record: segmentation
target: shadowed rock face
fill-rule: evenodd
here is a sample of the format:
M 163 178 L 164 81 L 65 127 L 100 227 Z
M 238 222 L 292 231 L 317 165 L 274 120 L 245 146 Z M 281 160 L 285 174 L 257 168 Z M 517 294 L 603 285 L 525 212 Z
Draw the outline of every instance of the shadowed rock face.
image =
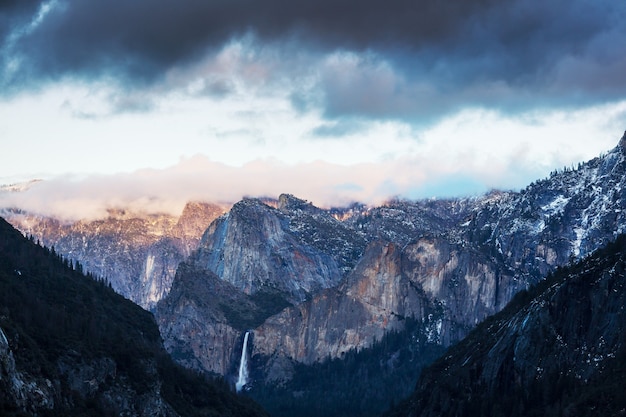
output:
M 228 373 L 233 358 L 232 356 L 240 331 L 230 324 L 221 306 L 228 301 L 248 311 L 255 307 L 247 300 L 246 296 L 231 285 L 209 272 L 195 269 L 185 264 L 181 264 L 169 295 L 158 305 L 155 314 L 164 342 L 165 347 L 175 360 L 189 368 L 206 370 L 224 375 Z

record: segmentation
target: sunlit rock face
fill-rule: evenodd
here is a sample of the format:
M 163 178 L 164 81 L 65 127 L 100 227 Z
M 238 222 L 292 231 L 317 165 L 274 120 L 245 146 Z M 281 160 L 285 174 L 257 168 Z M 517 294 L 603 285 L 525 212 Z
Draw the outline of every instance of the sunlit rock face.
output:
M 13 210 L 3 213 L 8 221 L 24 233 L 32 236 L 46 246 L 53 247 L 55 251 L 74 262 L 78 261 L 82 266 L 83 270 L 108 281 L 116 291 L 146 308 L 150 309 L 169 291 L 179 263 L 186 259 L 197 246 L 203 233 L 211 222 L 224 212 L 224 207 L 213 204 L 192 202 L 187 204 L 180 216 L 133 213 L 120 210 L 111 210 L 107 219 L 67 223 L 51 218 L 34 215 Z
M 500 287 L 510 287 L 505 291 L 511 291 L 512 276 L 500 273 L 501 266 L 479 253 L 452 245 L 442 239 L 423 239 L 402 249 L 398 244 L 377 240 L 370 245 L 354 270 L 341 286 L 321 293 L 307 301 L 271 317 L 255 330 L 255 353 L 268 356 L 278 353 L 299 362 L 312 363 L 329 357 L 336 358 L 351 349 L 360 349 L 369 346 L 389 331 L 402 329 L 404 319 L 409 317 L 422 321 L 429 326 L 430 338 L 446 345 L 462 337 L 478 322 L 501 308 L 509 294 L 500 294 Z
M 310 363 L 329 357 L 333 358 L 338 357 L 349 350 L 368 346 L 375 340 L 381 338 L 386 331 L 402 328 L 401 319 L 406 316 L 422 317 L 429 302 L 419 289 L 413 288 L 401 269 L 401 250 L 396 244 L 379 241 L 371 244 L 355 269 L 339 288 L 323 291 L 310 300 L 290 308 L 270 318 L 262 325 L 255 330 L 254 353 L 268 356 L 277 353 L 299 362 Z

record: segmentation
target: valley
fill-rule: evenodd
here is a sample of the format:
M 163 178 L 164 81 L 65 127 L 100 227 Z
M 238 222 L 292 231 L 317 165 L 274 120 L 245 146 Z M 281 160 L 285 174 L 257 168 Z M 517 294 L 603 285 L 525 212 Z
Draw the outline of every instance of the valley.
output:
M 93 275 L 109 282 L 114 290 L 153 313 L 166 349 L 175 361 L 195 371 L 223 377 L 234 387 L 238 379 L 244 344 L 248 350 L 249 378 L 239 389 L 278 416 L 333 415 L 378 415 L 410 394 L 424 368 L 450 347 L 463 346 L 462 340 L 503 311 L 516 296 L 544 284 L 546 277 L 588 257 L 626 232 L 626 133 L 613 150 L 575 167 L 559 170 L 519 191 L 493 191 L 484 195 L 455 199 L 406 201 L 395 199 L 375 208 L 355 203 L 347 207 L 321 208 L 287 193 L 273 198 L 246 198 L 231 205 L 190 202 L 179 217 L 112 210 L 107 219 L 69 223 L 7 206 L 1 215 L 27 236 L 54 250 Z M 426 381 L 398 415 L 412 415 L 417 405 L 425 402 Z M 489 387 L 500 370 L 496 369 L 476 377 Z M 439 359 L 424 377 L 437 379 L 434 369 L 445 367 Z M 382 389 L 381 380 L 403 385 L 393 389 Z M 312 409 L 310 404 L 323 397 L 324 408 Z M 373 402 L 360 400 L 364 392 L 372 394 Z M 591 305 L 602 304 L 601 295 L 596 295 Z M 432 405 L 432 410 L 446 409 L 441 405 Z M 339 404 L 353 404 L 342 410 Z

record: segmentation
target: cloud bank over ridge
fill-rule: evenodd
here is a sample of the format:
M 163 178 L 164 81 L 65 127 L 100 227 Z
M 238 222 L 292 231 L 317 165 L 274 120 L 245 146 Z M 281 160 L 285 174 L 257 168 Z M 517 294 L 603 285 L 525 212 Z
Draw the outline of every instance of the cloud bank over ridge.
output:
M 586 160 L 613 146 L 626 124 L 626 3 L 612 0 L 556 0 L 542 3 L 531 0 L 372 1 L 322 0 L 314 2 L 281 0 L 248 1 L 92 0 L 11 0 L 0 3 L 0 183 L 35 177 L 47 178 L 27 194 L 31 207 L 88 206 L 94 214 L 117 199 L 178 208 L 184 189 L 189 197 L 232 201 L 243 195 L 293 193 L 321 205 L 354 200 L 373 202 L 396 195 L 408 198 L 473 194 L 492 188 L 518 188 L 556 168 Z M 183 175 L 191 161 L 204 161 L 194 174 Z

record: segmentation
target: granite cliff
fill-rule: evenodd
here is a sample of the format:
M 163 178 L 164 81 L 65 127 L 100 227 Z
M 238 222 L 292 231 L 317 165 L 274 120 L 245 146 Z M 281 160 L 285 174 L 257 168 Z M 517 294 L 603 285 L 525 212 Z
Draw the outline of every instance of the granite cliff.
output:
M 277 291 L 282 293 L 291 301 L 295 303 L 303 301 L 312 294 L 322 289 L 336 286 L 347 272 L 351 270 L 363 251 L 365 244 L 364 239 L 325 211 L 289 195 L 281 195 L 275 208 L 258 199 L 244 199 L 233 206 L 230 211 L 213 222 L 204 235 L 198 249 L 191 258 L 193 263 L 214 273 L 221 278 L 248 294 L 253 294 L 259 291 Z
M 626 341 L 624 336 L 626 328 L 626 238 L 622 235 L 613 242 L 572 266 L 557 270 L 542 282 L 528 291 L 521 292 L 501 313 L 491 317 L 471 332 L 467 338 L 453 347 L 423 373 L 412 396 L 387 416 L 454 416 L 499 415 L 519 416 L 536 415 L 623 415 L 626 409 L 626 400 L 623 394 L 623 383 L 626 370 Z

